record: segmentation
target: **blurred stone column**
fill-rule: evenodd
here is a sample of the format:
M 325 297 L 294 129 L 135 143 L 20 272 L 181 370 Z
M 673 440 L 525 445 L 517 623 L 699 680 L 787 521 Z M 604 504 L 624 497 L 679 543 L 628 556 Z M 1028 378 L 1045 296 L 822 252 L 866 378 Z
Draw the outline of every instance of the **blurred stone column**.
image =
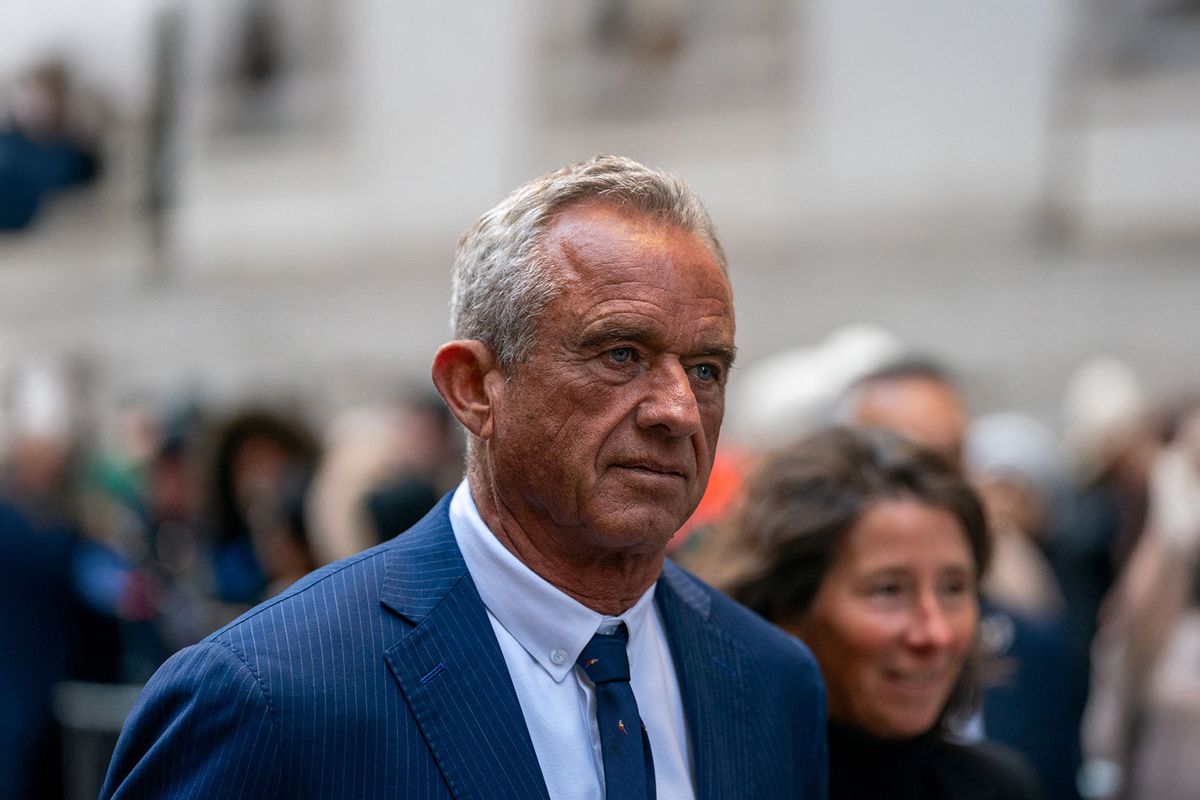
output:
M 363 209 L 373 217 L 369 227 L 420 240 L 450 229 L 457 233 L 526 176 L 517 161 L 528 124 L 526 92 L 531 84 L 527 74 L 532 62 L 532 0 L 507 0 L 478 4 L 358 0 L 349 7 L 348 100 L 349 126 L 356 172 L 368 197 Z

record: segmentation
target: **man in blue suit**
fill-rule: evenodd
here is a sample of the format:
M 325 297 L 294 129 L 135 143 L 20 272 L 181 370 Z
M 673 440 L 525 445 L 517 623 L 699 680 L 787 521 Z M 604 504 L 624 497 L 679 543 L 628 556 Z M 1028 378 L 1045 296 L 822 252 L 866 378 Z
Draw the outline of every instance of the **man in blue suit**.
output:
M 724 255 L 704 208 L 682 180 L 626 159 L 604 155 L 535 179 L 482 216 L 460 241 L 454 272 L 453 323 L 457 339 L 438 349 L 432 381 L 469 435 L 467 476 L 461 486 L 404 535 L 312 575 L 166 663 L 146 688 L 119 741 L 102 797 L 582 799 L 649 798 L 822 798 L 825 790 L 825 700 L 815 663 L 803 646 L 664 560 L 666 543 L 698 504 L 707 482 L 723 414 L 725 382 L 734 356 L 734 317 Z

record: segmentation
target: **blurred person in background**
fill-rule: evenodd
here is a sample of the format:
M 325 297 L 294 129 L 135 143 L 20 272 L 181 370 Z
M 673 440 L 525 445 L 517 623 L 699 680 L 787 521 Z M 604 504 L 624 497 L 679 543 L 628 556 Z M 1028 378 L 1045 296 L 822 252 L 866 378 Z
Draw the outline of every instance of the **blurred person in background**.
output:
M 143 556 L 155 580 L 159 598 L 159 612 L 155 620 L 163 650 L 162 655 L 148 672 L 128 676 L 142 683 L 173 652 L 195 642 L 229 619 L 229 610 L 214 597 L 213 567 L 208 551 L 209 535 L 204 518 L 203 472 L 198 442 L 204 435 L 203 420 L 192 420 L 171 426 L 146 466 L 143 490 L 144 535 L 149 542 Z
M 84 403 L 83 369 L 56 359 L 31 357 L 2 377 L 5 438 L 3 460 L 0 464 L 0 493 L 37 524 L 61 525 L 78 521 L 79 507 L 77 489 L 85 428 L 82 410 Z
M 82 605 L 73 574 L 77 539 L 67 531 L 38 529 L 13 505 L 0 501 L 0 626 L 4 642 L 0 650 L 0 796 L 8 800 L 38 800 L 61 797 L 62 789 L 59 734 L 51 703 L 55 684 L 74 676 L 83 652 Z
M 456 486 L 464 471 L 464 445 L 460 430 L 446 406 L 436 394 L 409 392 L 399 403 L 402 430 L 401 467 L 391 479 L 375 487 L 367 497 L 367 507 L 376 532 L 377 541 L 382 541 L 410 527 L 444 494 Z
M 1200 403 L 1191 403 L 1178 412 L 1166 431 L 1167 444 L 1156 456 L 1150 469 L 1147 524 L 1104 606 L 1097 640 L 1095 681 L 1085 729 L 1088 752 L 1097 763 L 1115 766 L 1113 784 L 1097 796 L 1173 800 L 1195 797 L 1200 783 L 1200 640 Z
M 52 800 L 63 793 L 60 734 L 53 707 L 54 688 L 66 679 L 111 682 L 122 679 L 121 623 L 144 620 L 154 613 L 145 582 L 110 548 L 84 535 L 80 524 L 77 497 L 81 431 L 79 385 L 69 377 L 73 372 L 54 362 L 35 360 L 15 371 L 5 393 L 3 468 L 0 489 L 0 698 L 0 796 L 8 800 Z
M 1069 378 L 1062 400 L 1063 440 L 1075 491 L 1065 494 L 1054 510 L 1054 532 L 1047 542 L 1047 551 L 1058 576 L 1077 628 L 1086 631 L 1089 642 L 1097 630 L 1101 605 L 1122 571 L 1146 525 L 1151 468 L 1163 443 L 1155 424 L 1152 406 L 1137 376 L 1127 364 L 1111 357 L 1088 358 Z
M 117 407 L 95 452 L 91 454 L 82 493 L 86 534 L 116 551 L 146 583 L 154 604 L 152 618 L 122 625 L 124 680 L 141 684 L 176 650 L 194 643 L 245 608 L 218 597 L 210 492 L 216 481 L 205 474 L 212 471 L 213 426 L 198 399 L 186 397 L 163 403 L 141 396 Z
M 209 500 L 209 513 L 215 598 L 243 610 L 265 598 L 264 592 L 274 576 L 269 576 L 256 552 L 253 526 L 273 526 L 286 503 L 283 499 L 297 481 L 306 481 L 318 463 L 321 450 L 319 440 L 305 421 L 295 415 L 267 408 L 248 408 L 235 412 L 216 424 L 212 435 Z
M 283 474 L 270 495 L 261 497 L 248 512 L 247 522 L 256 557 L 263 570 L 265 585 L 262 595 L 265 599 L 275 596 L 318 566 L 311 547 L 306 511 L 311 472 L 305 467 L 295 466 Z
M 146 611 L 135 619 L 123 619 L 120 624 L 122 681 L 143 682 L 173 650 L 172 644 L 163 636 L 158 611 L 163 586 L 154 569 L 154 518 L 147 487 L 164 432 L 158 412 L 150 401 L 140 398 L 123 403 L 100 435 L 91 440 L 80 458 L 79 477 L 73 489 L 74 500 L 79 505 L 81 530 L 87 540 L 115 554 L 128 569 L 131 582 L 139 588 L 147 603 Z
M 973 685 L 968 669 L 978 632 L 980 583 L 992 548 L 981 503 L 960 473 L 945 460 L 891 432 L 840 427 L 820 432 L 766 459 L 750 482 L 741 508 L 732 518 L 731 548 L 722 582 L 735 598 L 803 640 L 813 650 L 827 683 L 831 800 L 1041 798 L 1037 779 L 1016 756 L 992 744 L 961 745 L 948 736 L 947 718 L 969 711 Z
M 838 420 L 862 426 L 885 428 L 902 434 L 941 455 L 953 464 L 959 464 L 969 416 L 965 399 L 950 372 L 932 359 L 912 357 L 892 361 L 858 379 L 846 391 L 838 411 Z
M 47 197 L 58 191 L 92 182 L 100 170 L 100 152 L 99 134 L 104 116 L 97 98 L 83 91 L 65 59 L 50 59 L 27 70 L 5 94 L 0 86 L 0 231 L 24 229 L 31 225 Z
M 972 421 L 967 430 L 964 452 L 964 466 L 984 501 L 993 538 L 994 565 L 985 582 L 985 592 L 997 602 L 1032 617 L 1051 617 L 1064 613 L 1065 600 L 1041 547 L 1051 533 L 1051 515 L 1053 504 L 1067 486 L 1067 475 L 1055 434 L 1050 428 L 1028 416 L 1011 412 L 1002 412 L 984 416 Z
M 968 428 L 963 456 L 970 477 L 985 503 L 993 545 L 993 562 L 981 588 L 986 604 L 981 637 L 990 659 L 983 706 L 983 718 L 988 738 L 1011 746 L 1027 758 L 1041 777 L 1048 796 L 1065 800 L 1079 797 L 1077 783 L 1082 762 L 1080 731 L 1089 682 L 1088 631 L 1074 628 L 1056 577 L 1043 549 L 1052 533 L 1052 511 L 1068 484 L 1056 436 L 1049 428 L 1031 418 L 1013 413 L 998 413 L 976 419 Z
M 319 563 L 324 564 L 347 557 L 403 532 L 421 519 L 462 476 L 462 439 L 441 398 L 413 394 L 392 405 L 355 407 L 339 414 L 326 428 L 323 458 L 314 480 L 310 508 L 314 523 L 312 546 Z
M 1051 533 L 1044 545 L 1065 596 L 1075 643 L 1081 648 L 1075 657 L 1086 664 L 1090 680 L 1083 734 L 1087 740 L 1106 739 L 1106 745 L 1089 744 L 1084 788 L 1091 796 L 1108 797 L 1124 779 L 1116 771 L 1131 760 L 1122 743 L 1136 742 L 1136 736 L 1098 734 L 1094 731 L 1109 729 L 1108 719 L 1119 725 L 1125 703 L 1112 700 L 1121 693 L 1127 627 L 1115 626 L 1105 636 L 1097 636 L 1104 608 L 1146 526 L 1150 494 L 1150 474 L 1163 444 L 1151 403 L 1135 372 L 1124 361 L 1108 356 L 1094 356 L 1084 361 L 1068 378 L 1061 402 L 1064 448 L 1070 473 L 1071 490 L 1062 494 L 1052 510 Z
M 993 550 L 992 569 L 1000 578 L 981 586 L 983 644 L 993 669 L 983 677 L 984 698 L 981 715 L 964 726 L 963 735 L 982 736 L 1006 744 L 1025 757 L 1037 771 L 1045 789 L 1055 798 L 1071 800 L 1076 797 L 1075 778 L 1082 760 L 1078 729 L 1087 688 L 1086 659 L 1073 657 L 1069 630 L 1058 618 L 1048 619 L 1030 609 L 1032 605 L 1059 594 L 1051 569 L 1028 532 L 1021 531 L 1020 538 L 1006 538 Z M 906 356 L 865 375 L 850 386 L 836 410 L 841 419 L 853 425 L 894 431 L 940 455 L 954 468 L 962 467 L 970 417 L 966 399 L 951 371 L 933 359 Z M 992 500 L 993 517 L 1003 528 L 989 535 L 1011 535 L 1018 506 L 1004 503 L 1014 497 L 994 471 L 986 476 L 984 496 Z M 1033 525 L 1032 516 L 1020 518 L 1020 524 Z M 989 710 L 996 715 L 994 726 L 989 718 Z

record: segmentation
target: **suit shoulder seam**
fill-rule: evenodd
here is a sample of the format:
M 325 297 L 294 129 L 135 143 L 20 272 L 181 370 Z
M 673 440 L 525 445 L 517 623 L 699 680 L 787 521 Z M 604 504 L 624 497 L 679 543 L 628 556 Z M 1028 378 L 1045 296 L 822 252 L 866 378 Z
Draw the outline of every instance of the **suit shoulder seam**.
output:
M 270 723 L 276 756 L 275 763 L 280 775 L 281 796 L 290 796 L 286 790 L 287 774 L 281 767 L 281 735 L 279 727 L 278 711 L 272 700 L 272 696 L 259 671 L 249 661 L 245 654 L 239 651 L 232 642 L 222 638 L 212 640 L 213 644 L 223 647 L 229 651 L 252 677 L 256 687 L 262 696 L 268 712 L 267 717 Z

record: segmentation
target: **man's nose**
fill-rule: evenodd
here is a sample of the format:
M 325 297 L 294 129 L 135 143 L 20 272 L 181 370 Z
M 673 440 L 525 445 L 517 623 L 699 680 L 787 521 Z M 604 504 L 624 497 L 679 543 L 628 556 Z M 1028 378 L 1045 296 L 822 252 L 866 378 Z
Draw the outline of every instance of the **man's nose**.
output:
M 670 362 L 658 366 L 647 375 L 650 385 L 645 396 L 638 405 L 636 416 L 637 424 L 644 429 L 661 428 L 672 436 L 684 437 L 694 435 L 700 428 L 701 424 L 698 403 L 685 367 L 680 362 Z

